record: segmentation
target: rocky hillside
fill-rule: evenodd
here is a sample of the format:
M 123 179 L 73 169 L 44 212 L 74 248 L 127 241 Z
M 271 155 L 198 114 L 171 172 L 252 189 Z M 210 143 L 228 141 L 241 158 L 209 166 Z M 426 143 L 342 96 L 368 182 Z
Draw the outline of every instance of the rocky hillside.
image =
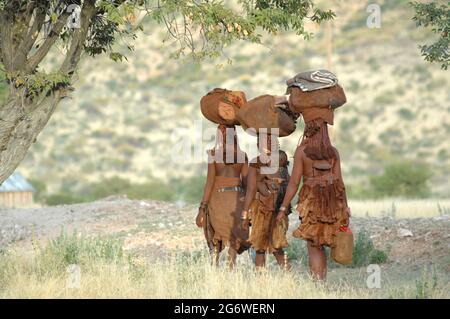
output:
M 327 67 L 328 38 L 324 28 L 308 24 L 308 29 L 315 32 L 315 37 L 308 42 L 290 33 L 282 34 L 275 38 L 265 39 L 263 46 L 238 43 L 227 49 L 222 59 L 197 65 L 191 61 L 170 59 L 171 44 L 163 44 L 164 33 L 162 28 L 149 24 L 136 43 L 135 52 L 127 54 L 128 61 L 116 63 L 104 57 L 93 60 L 87 58 L 80 70 L 73 98 L 62 104 L 19 168 L 27 177 L 43 181 L 50 191 L 57 191 L 61 186 L 75 188 L 89 182 L 112 176 L 120 176 L 136 182 L 174 177 L 199 175 L 204 173 L 205 150 L 211 142 L 211 136 L 198 136 L 198 121 L 202 120 L 199 108 L 199 99 L 209 90 L 216 87 L 245 90 L 250 98 L 266 93 L 283 94 L 285 89 L 284 81 L 299 71 Z M 382 24 L 380 29 L 369 29 L 366 25 L 367 14 L 365 1 L 327 2 L 338 13 L 332 28 L 332 69 L 338 76 L 347 93 L 348 103 L 336 112 L 335 126 L 332 130 L 334 143 L 341 150 L 345 176 L 349 184 L 357 187 L 367 184 L 368 177 L 381 171 L 387 162 L 406 159 L 427 162 L 433 169 L 433 193 L 443 196 L 450 194 L 449 178 L 450 174 L 450 81 L 449 72 L 423 61 L 417 45 L 428 41 L 428 34 L 416 28 L 411 19 L 413 13 L 404 0 L 390 1 L 379 1 L 382 5 Z M 181 153 L 174 145 L 180 142 L 180 136 L 173 133 L 175 128 L 182 128 L 181 135 L 188 138 L 188 142 L 203 142 L 202 148 L 196 150 L 201 158 L 175 163 L 172 155 Z M 282 140 L 282 147 L 291 155 L 301 134 L 299 128 L 296 134 Z M 241 140 L 244 148 L 255 141 L 243 134 Z M 204 119 L 203 127 L 212 127 Z

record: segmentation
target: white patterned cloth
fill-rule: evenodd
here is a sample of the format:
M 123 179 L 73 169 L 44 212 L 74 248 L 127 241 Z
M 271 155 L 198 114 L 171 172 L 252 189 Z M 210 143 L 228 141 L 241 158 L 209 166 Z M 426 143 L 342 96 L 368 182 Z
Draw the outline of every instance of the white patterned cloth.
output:
M 303 91 L 312 91 L 332 87 L 338 84 L 338 80 L 335 74 L 327 70 L 317 70 L 313 71 L 309 71 L 300 73 L 295 76 L 287 81 L 286 82 L 288 89 L 293 86 L 298 87 Z

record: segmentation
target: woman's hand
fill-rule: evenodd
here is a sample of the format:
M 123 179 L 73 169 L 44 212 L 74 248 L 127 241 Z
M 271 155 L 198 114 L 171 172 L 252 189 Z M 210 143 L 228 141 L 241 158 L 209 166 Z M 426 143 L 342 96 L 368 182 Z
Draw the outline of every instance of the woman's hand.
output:
M 200 207 L 196 218 L 196 225 L 200 228 L 202 228 L 204 225 L 206 213 L 205 210 L 207 209 L 204 207 Z
M 276 218 L 276 222 L 279 223 L 286 217 L 286 215 L 284 211 L 279 211 Z
M 250 220 L 248 216 L 248 212 L 244 210 L 241 214 L 241 218 L 242 228 L 247 231 L 249 228 L 250 224 Z
M 247 231 L 248 230 L 249 230 L 250 225 L 250 221 L 249 219 L 246 219 L 242 220 L 242 226 L 243 230 Z

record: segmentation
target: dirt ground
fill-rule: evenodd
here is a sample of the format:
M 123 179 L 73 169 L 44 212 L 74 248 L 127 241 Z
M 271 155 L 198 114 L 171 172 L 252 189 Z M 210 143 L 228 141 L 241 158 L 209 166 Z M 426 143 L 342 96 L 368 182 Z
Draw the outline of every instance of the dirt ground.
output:
M 124 239 L 124 248 L 147 256 L 162 255 L 178 250 L 196 251 L 205 247 L 202 231 L 195 227 L 194 221 L 197 209 L 193 206 L 178 207 L 174 204 L 155 201 L 131 200 L 124 197 L 111 197 L 98 201 L 89 203 L 38 208 L 0 210 L 0 248 L 13 247 L 21 247 L 25 249 L 31 245 L 31 238 L 45 243 L 47 239 L 58 235 L 63 229 L 68 232 L 74 231 L 90 235 L 109 235 Z M 444 215 L 438 217 L 428 218 L 394 219 L 390 217 L 378 218 L 351 218 L 351 225 L 355 235 L 363 228 L 369 232 L 376 248 L 385 251 L 388 255 L 388 262 L 383 267 L 393 267 L 399 271 L 415 273 L 426 266 L 438 267 L 441 272 L 450 274 L 450 216 Z M 293 213 L 290 217 L 290 229 L 296 228 L 299 221 Z

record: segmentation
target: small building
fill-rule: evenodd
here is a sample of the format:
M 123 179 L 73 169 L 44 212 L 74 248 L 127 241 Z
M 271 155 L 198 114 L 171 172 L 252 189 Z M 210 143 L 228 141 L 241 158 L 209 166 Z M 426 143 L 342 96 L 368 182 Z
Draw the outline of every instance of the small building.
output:
M 14 172 L 11 176 L 0 185 L 0 208 L 13 208 L 28 207 L 33 204 L 33 194 L 35 190 L 31 184 L 18 172 Z

